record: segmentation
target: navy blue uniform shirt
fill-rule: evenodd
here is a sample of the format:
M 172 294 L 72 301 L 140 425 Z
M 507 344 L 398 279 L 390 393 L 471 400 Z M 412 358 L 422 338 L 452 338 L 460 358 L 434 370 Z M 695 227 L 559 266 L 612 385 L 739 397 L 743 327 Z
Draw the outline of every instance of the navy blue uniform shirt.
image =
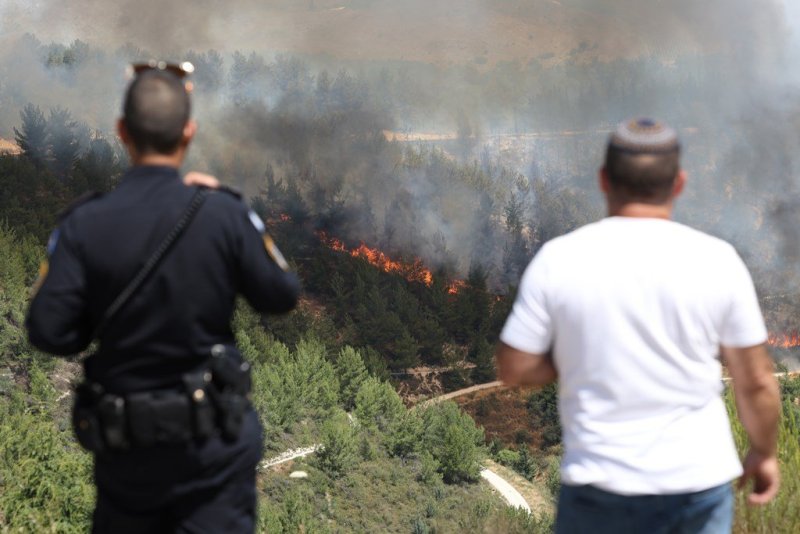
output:
M 238 197 L 222 191 L 212 191 L 187 229 L 154 272 L 105 329 L 97 352 L 85 360 L 86 377 L 103 385 L 112 394 L 180 386 L 181 374 L 198 369 L 207 362 L 210 347 L 216 344 L 235 345 L 230 323 L 237 294 L 242 294 L 258 312 L 286 312 L 295 306 L 300 288 L 296 275 L 283 271 L 267 253 L 255 219 Z M 131 168 L 114 191 L 78 206 L 63 220 L 51 240 L 49 271 L 30 307 L 26 325 L 31 343 L 44 351 L 64 355 L 77 353 L 89 345 L 93 331 L 112 301 L 119 294 L 177 222 L 197 189 L 185 186 L 174 168 L 144 166 Z

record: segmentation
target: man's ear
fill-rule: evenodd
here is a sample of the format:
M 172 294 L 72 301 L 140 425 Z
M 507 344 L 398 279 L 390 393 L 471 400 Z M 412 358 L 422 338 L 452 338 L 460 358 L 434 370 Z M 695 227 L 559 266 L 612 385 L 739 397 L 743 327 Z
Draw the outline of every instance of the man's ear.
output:
M 183 132 L 183 144 L 188 145 L 192 140 L 197 130 L 197 123 L 193 120 L 189 120 L 184 127 Z
M 687 178 L 687 174 L 685 170 L 680 170 L 677 176 L 676 176 L 672 190 L 672 198 L 679 196 L 682 192 L 686 183 Z
M 605 194 L 608 194 L 610 190 L 610 184 L 608 174 L 606 167 L 601 167 L 598 174 L 599 186 L 600 190 Z
M 128 131 L 123 118 L 118 119 L 116 127 L 118 135 L 129 156 L 132 160 L 136 160 L 138 152 L 136 148 L 132 141 L 130 134 Z
M 130 136 L 128 132 L 123 118 L 119 118 L 117 121 L 116 126 L 117 133 L 119 137 L 124 145 L 128 145 L 130 141 Z

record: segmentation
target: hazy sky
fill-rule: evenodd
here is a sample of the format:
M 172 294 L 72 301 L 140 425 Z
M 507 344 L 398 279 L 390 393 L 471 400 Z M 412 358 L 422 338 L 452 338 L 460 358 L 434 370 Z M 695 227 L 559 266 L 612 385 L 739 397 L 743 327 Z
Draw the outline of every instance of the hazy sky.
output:
M 792 31 L 792 37 L 793 43 L 796 47 L 800 45 L 800 3 L 796 0 L 784 0 L 786 8 L 787 20 Z
M 108 41 L 117 44 L 126 40 L 150 49 L 147 43 L 158 43 L 173 51 L 214 47 L 222 50 L 245 49 L 324 53 L 328 50 L 345 51 L 344 55 L 354 55 L 338 41 L 354 41 L 351 46 L 386 47 L 394 40 L 403 41 L 404 32 L 397 34 L 391 24 L 372 32 L 375 21 L 361 15 L 345 15 L 337 0 L 317 0 L 317 16 L 297 16 L 287 10 L 288 0 L 111 0 L 0 0 L 0 43 L 4 36 L 18 36 L 25 32 L 33 32 L 45 43 L 53 41 L 65 43 L 78 38 L 99 46 Z M 675 3 L 674 9 L 654 1 L 673 23 L 664 22 L 674 39 L 667 47 L 690 41 L 711 50 L 720 44 L 703 38 L 709 35 L 728 35 L 724 40 L 726 45 L 737 45 L 731 35 L 738 35 L 740 23 L 761 28 L 760 40 L 764 40 L 777 33 L 763 30 L 776 24 L 769 18 L 776 5 L 785 5 L 795 56 L 800 57 L 800 0 L 729 0 L 740 8 L 729 13 L 712 13 L 726 1 L 708 2 L 685 0 Z M 471 38 L 462 43 L 463 35 L 452 28 L 462 24 L 472 30 L 476 20 L 483 20 L 481 6 L 492 2 L 486 0 L 457 0 L 461 7 L 444 17 L 429 17 L 435 26 L 445 21 L 451 28 L 449 46 L 464 48 L 484 39 L 483 48 L 494 49 L 501 48 L 510 35 L 522 30 L 501 17 L 495 21 L 502 26 L 485 33 L 466 32 Z M 624 24 L 612 27 L 600 38 L 595 27 L 582 27 L 581 22 L 598 22 L 592 17 L 595 10 L 580 6 L 597 0 L 564 0 L 564 12 L 571 14 L 576 44 L 585 32 L 589 41 L 614 41 L 616 34 L 629 34 Z M 537 46 L 547 48 L 550 37 L 542 26 L 552 17 L 558 22 L 559 10 L 552 7 L 550 12 L 542 7 L 540 15 L 529 21 L 530 31 L 542 37 Z M 632 42 L 651 48 L 664 40 L 657 27 L 640 28 L 642 35 L 627 41 L 621 37 L 623 44 Z M 422 7 L 428 0 L 397 0 L 397 5 Z M 413 18 L 392 23 L 403 29 L 404 24 L 420 25 L 420 21 Z M 429 40 L 426 33 L 414 33 L 412 37 L 418 41 Z M 547 0 L 531 0 L 531 5 L 550 6 Z M 257 13 L 268 17 L 252 28 Z M 400 42 L 400 48 L 414 46 L 414 42 Z M 295 11 L 299 13 L 304 3 L 297 0 Z M 440 0 L 437 4 L 452 7 L 448 0 Z M 748 47 L 753 43 L 742 40 L 739 44 Z M 442 47 L 437 40 L 430 45 Z M 468 60 L 476 53 L 470 49 Z M 268 7 L 283 6 L 276 11 Z M 749 9 L 749 16 L 741 15 Z M 610 6 L 615 0 L 606 0 Z

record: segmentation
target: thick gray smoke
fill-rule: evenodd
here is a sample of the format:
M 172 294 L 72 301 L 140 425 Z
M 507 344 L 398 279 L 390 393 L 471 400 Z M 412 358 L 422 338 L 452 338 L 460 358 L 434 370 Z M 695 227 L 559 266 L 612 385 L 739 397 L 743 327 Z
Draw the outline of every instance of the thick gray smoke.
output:
M 533 244 L 603 212 L 593 181 L 606 133 L 619 119 L 638 114 L 657 114 L 680 129 L 686 146 L 685 164 L 695 182 L 679 205 L 679 218 L 736 242 L 749 264 L 759 272 L 763 294 L 786 294 L 797 281 L 786 255 L 800 249 L 794 229 L 800 142 L 797 137 L 798 99 L 791 89 L 790 29 L 782 0 L 604 0 L 300 0 L 120 0 L 112 3 L 89 0 L 0 0 L 0 137 L 11 138 L 24 104 L 70 109 L 73 117 L 110 134 L 125 84 L 122 72 L 129 61 L 151 57 L 182 59 L 196 50 L 196 115 L 202 124 L 191 164 L 202 169 L 229 173 L 225 178 L 255 194 L 262 185 L 265 168 L 307 192 L 306 202 L 329 202 L 343 209 L 325 215 L 326 221 L 354 241 L 363 239 L 421 255 L 433 263 L 454 256 L 462 273 L 478 255 L 504 257 L 510 243 L 487 245 L 483 218 L 503 227 L 515 202 L 521 206 L 522 236 Z M 420 156 L 409 159 L 407 151 L 417 143 L 386 143 L 381 129 L 428 140 Z M 447 178 L 452 160 L 475 167 L 465 172 L 470 187 Z M 560 207 L 557 212 L 540 209 L 545 201 Z M 480 185 L 491 192 L 482 197 L 474 192 Z M 777 231 L 790 229 L 779 244 Z M 427 161 L 415 168 L 408 161 Z

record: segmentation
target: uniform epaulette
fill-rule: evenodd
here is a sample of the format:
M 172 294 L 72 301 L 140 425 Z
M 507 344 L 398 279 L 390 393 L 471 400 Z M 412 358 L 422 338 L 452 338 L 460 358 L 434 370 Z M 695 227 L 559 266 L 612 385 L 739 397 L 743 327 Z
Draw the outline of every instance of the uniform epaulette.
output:
M 216 190 L 229 194 L 235 197 L 240 200 L 243 198 L 242 192 L 237 188 L 232 186 L 226 185 L 220 185 Z
M 61 212 L 58 216 L 59 221 L 63 220 L 79 207 L 93 200 L 103 196 L 104 193 L 96 191 L 89 191 L 82 194 Z

